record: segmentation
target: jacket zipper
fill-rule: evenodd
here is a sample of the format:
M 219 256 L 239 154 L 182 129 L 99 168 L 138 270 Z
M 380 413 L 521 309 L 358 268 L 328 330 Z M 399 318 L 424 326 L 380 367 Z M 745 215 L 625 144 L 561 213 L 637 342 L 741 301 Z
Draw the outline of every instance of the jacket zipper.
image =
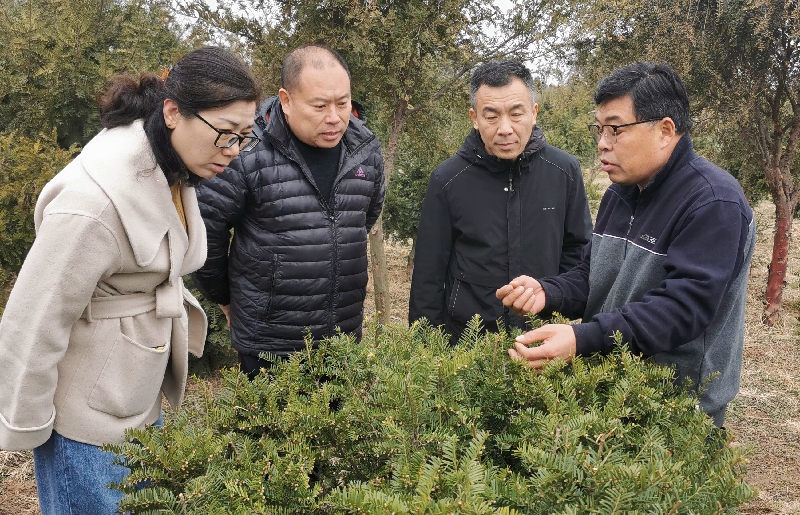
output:
M 283 150 L 285 156 L 296 164 L 306 178 L 312 185 L 316 191 L 316 195 L 322 206 L 327 212 L 327 217 L 332 223 L 331 228 L 333 247 L 333 273 L 331 290 L 329 294 L 328 327 L 328 334 L 332 335 L 335 327 L 334 318 L 336 293 L 338 290 L 338 272 L 339 264 L 338 255 L 337 224 L 336 209 L 329 201 L 323 198 L 319 189 L 316 184 L 309 178 L 313 176 L 310 171 L 305 168 L 280 142 L 274 141 L 273 143 Z M 336 192 L 341 181 L 339 180 L 334 182 L 331 194 L 331 198 L 335 198 Z M 337 174 L 337 178 L 340 179 L 339 174 L 345 167 L 341 167 Z M 360 145 L 359 149 L 364 145 Z
M 631 235 L 632 228 L 635 218 L 635 211 L 638 201 L 633 204 L 632 213 L 630 218 L 625 240 L 625 246 L 624 250 L 623 259 L 627 256 L 627 252 L 628 248 L 630 233 Z
M 514 254 L 514 245 L 519 242 L 515 238 L 520 236 L 512 231 L 512 226 L 516 228 L 518 233 L 520 228 L 514 224 L 517 213 L 514 209 L 515 205 L 512 202 L 515 190 L 513 184 L 515 169 L 519 171 L 520 163 L 520 158 L 516 158 L 518 159 L 510 166 L 508 174 L 508 185 L 507 224 L 509 228 L 509 232 L 507 235 L 507 256 L 508 270 L 511 276 L 516 276 L 516 262 Z M 507 328 L 511 328 L 510 309 L 504 306 L 503 315 L 503 322 Z M 521 201 L 518 198 L 517 205 Z M 509 280 L 514 278 L 509 276 Z
M 332 287 L 330 295 L 330 312 L 328 322 L 328 334 L 332 336 L 334 329 L 335 300 L 338 290 L 338 283 L 339 277 L 338 270 L 339 266 L 338 251 L 337 218 L 335 210 L 331 209 L 329 212 L 329 218 L 332 224 L 331 228 L 333 247 L 333 268 Z
M 333 242 L 333 280 L 329 303 L 330 307 L 330 312 L 328 325 L 330 334 L 332 334 L 335 326 L 334 319 L 334 310 L 336 294 L 338 291 L 338 278 L 339 258 L 338 260 L 337 215 L 335 205 L 331 205 L 328 199 L 323 199 L 319 190 L 311 180 L 310 182 L 314 185 L 317 192 L 317 196 L 322 202 L 323 207 L 328 210 L 328 217 L 332 223 L 331 229 Z M 308 179 L 312 174 L 307 170 L 300 163 L 282 143 L 265 130 L 266 124 L 262 128 L 262 134 L 267 139 L 283 153 L 286 157 L 297 165 Z M 349 152 L 350 156 L 354 156 L 374 140 L 376 140 L 375 134 L 363 141 L 356 147 Z M 340 173 L 347 167 L 343 166 L 338 170 L 337 178 L 334 183 L 331 198 L 335 198 L 336 192 L 341 181 Z M 342 143 L 345 147 L 344 152 L 348 155 L 348 149 L 347 144 L 343 139 Z

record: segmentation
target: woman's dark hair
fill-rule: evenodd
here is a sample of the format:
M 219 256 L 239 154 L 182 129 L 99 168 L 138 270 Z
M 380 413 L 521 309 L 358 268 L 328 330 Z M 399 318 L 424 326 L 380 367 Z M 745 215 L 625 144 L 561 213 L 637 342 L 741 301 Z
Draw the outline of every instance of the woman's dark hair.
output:
M 172 146 L 170 139 L 171 132 L 166 125 L 162 111 L 163 101 L 168 98 L 175 101 L 181 114 L 187 118 L 202 110 L 223 107 L 240 100 L 258 102 L 261 96 L 261 89 L 248 66 L 232 53 L 219 47 L 204 47 L 188 53 L 173 66 L 164 80 L 155 74 L 145 73 L 138 78 L 127 75 L 114 77 L 107 91 L 98 97 L 101 109 L 100 119 L 103 126 L 110 129 L 115 127 L 127 125 L 138 119 L 144 119 L 144 129 L 156 159 L 170 186 L 182 178 L 195 185 L 201 178 L 188 172 L 182 160 Z
M 594 95 L 596 105 L 628 95 L 631 99 L 636 120 L 643 120 L 670 117 L 674 123 L 678 134 L 688 133 L 692 126 L 689 108 L 689 100 L 684 83 L 675 71 L 667 65 L 644 62 L 638 62 L 618 68 L 599 82 Z

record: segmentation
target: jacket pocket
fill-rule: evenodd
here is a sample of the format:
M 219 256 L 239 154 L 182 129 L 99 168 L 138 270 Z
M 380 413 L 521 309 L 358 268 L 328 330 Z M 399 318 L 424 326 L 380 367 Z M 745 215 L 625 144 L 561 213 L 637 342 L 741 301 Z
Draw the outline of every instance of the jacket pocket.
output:
M 450 319 L 461 324 L 465 324 L 471 320 L 474 315 L 478 315 L 486 322 L 494 322 L 503 315 L 502 303 L 496 298 L 495 293 L 499 286 L 489 285 L 490 281 L 486 279 L 480 280 L 472 279 L 460 272 L 457 277 L 454 278 L 448 301 L 448 314 Z
M 156 348 L 145 347 L 121 333 L 117 337 L 97 381 L 93 387 L 88 399 L 88 405 L 94 409 L 117 417 L 124 418 L 139 415 L 151 409 L 156 400 L 163 381 L 170 354 L 170 343 Z
M 231 307 L 233 320 L 242 316 L 247 320 L 257 323 L 264 322 L 269 318 L 272 308 L 272 300 L 274 292 L 276 275 L 279 265 L 278 255 L 260 247 L 252 249 L 236 241 L 232 249 L 230 263 Z
M 269 259 L 264 261 L 263 264 L 266 269 L 262 271 L 261 286 L 262 291 L 266 292 L 266 297 L 264 310 L 261 318 L 264 322 L 268 321 L 272 312 L 272 307 L 275 290 L 275 282 L 278 265 L 278 256 L 275 254 L 271 254 Z

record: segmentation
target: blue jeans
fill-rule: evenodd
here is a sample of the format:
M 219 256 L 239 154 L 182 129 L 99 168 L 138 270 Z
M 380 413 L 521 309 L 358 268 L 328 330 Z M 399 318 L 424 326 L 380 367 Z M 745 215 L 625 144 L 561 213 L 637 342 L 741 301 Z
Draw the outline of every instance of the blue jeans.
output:
M 71 440 L 53 431 L 47 442 L 33 450 L 36 480 L 40 507 L 42 515 L 112 515 L 119 512 L 118 504 L 123 496 L 122 492 L 109 488 L 108 483 L 121 482 L 130 471 L 124 466 L 113 464 L 116 454 L 103 451 L 100 447 Z M 154 425 L 163 425 L 161 416 Z

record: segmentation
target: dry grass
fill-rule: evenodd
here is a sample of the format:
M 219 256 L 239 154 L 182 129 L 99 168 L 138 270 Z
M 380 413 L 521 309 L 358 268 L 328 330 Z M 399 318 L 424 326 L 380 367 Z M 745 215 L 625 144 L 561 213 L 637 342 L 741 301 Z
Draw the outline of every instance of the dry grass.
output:
M 770 203 L 761 203 L 756 210 L 760 233 L 752 266 L 748 301 L 744 365 L 740 394 L 730 406 L 727 425 L 734 435 L 735 443 L 750 450 L 750 461 L 747 476 L 747 482 L 758 489 L 758 497 L 740 509 L 741 513 L 752 515 L 777 514 L 800 514 L 800 346 L 797 321 L 800 307 L 800 230 L 795 230 L 784 298 L 783 320 L 777 327 L 767 328 L 760 323 L 768 263 L 771 257 L 773 213 Z M 0 515 L 39 514 L 30 453 L 0 453 Z M 390 296 L 392 303 L 391 324 L 405 324 L 407 317 L 409 281 L 406 274 L 406 264 L 409 247 L 406 243 L 388 242 L 386 248 L 391 287 Z M 198 384 L 190 384 L 187 402 L 199 402 Z M 366 317 L 374 317 L 374 307 L 367 301 Z
M 741 390 L 729 409 L 728 426 L 733 432 L 737 442 L 752 451 L 748 468 L 747 481 L 759 489 L 758 498 L 747 504 L 740 512 L 748 514 L 800 514 L 800 343 L 798 339 L 798 315 L 800 303 L 800 235 L 796 229 L 791 246 L 793 250 L 786 277 L 787 286 L 784 293 L 784 310 L 781 323 L 769 329 L 760 322 L 768 267 L 771 256 L 774 216 L 774 209 L 770 203 L 765 202 L 756 207 L 759 234 L 751 269 Z
M 21 452 L 0 452 L 0 515 L 36 515 L 40 514 L 33 473 L 33 459 L 31 451 Z

